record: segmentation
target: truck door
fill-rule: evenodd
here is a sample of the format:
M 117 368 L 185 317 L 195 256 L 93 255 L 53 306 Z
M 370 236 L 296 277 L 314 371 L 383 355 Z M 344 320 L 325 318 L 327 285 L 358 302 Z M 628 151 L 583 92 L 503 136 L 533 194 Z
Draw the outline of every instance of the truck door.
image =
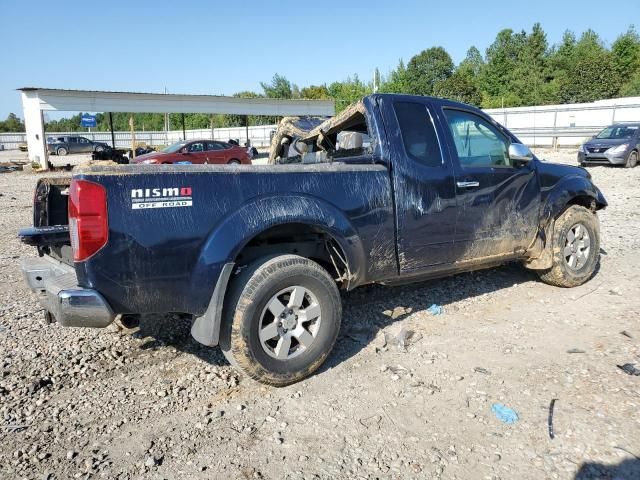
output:
M 66 141 L 68 146 L 68 152 L 71 153 L 78 153 L 79 151 L 78 137 L 74 137 L 73 136 L 69 137 L 66 137 Z
M 400 273 L 416 273 L 430 266 L 449 263 L 454 259 L 452 249 L 455 233 L 456 203 L 453 173 L 449 158 L 442 154 L 441 144 L 431 111 L 431 106 L 427 99 L 400 97 L 382 109 L 392 163 L 392 181 L 394 187 L 398 252 Z
M 490 261 L 497 257 L 516 255 L 528 247 L 536 236 L 539 217 L 540 191 L 534 161 L 516 165 L 509 157 L 508 148 L 513 139 L 489 119 L 474 111 L 456 107 L 451 108 L 444 106 L 441 117 L 447 128 L 446 137 L 453 160 L 456 179 L 457 216 L 456 220 L 455 251 L 455 261 L 476 260 Z
M 83 137 L 78 137 L 78 152 L 92 152 L 93 148 L 93 146 L 89 140 Z

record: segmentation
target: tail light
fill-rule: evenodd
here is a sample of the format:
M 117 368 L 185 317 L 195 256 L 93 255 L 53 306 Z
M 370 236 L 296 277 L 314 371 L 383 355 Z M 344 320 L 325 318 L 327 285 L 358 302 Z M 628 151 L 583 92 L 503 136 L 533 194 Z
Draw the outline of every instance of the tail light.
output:
M 96 253 L 108 242 L 108 227 L 107 212 L 106 191 L 104 187 L 95 183 L 83 180 L 73 180 L 70 188 L 68 209 L 71 244 L 74 256 L 74 261 L 78 262 L 86 260 Z

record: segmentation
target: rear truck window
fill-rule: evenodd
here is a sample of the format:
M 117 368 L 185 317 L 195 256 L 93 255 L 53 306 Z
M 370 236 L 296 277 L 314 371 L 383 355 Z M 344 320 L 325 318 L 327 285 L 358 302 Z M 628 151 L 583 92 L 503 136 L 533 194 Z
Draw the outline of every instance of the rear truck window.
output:
M 394 105 L 395 114 L 399 125 L 406 154 L 413 159 L 427 166 L 434 167 L 440 167 L 443 163 L 441 153 L 432 119 L 427 109 L 426 105 L 412 102 L 395 102 Z

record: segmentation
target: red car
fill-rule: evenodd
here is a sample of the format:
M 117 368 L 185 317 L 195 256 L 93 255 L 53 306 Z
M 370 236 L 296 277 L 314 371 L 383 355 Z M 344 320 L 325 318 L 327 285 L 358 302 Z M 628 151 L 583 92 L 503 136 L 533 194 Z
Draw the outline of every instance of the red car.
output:
M 190 141 L 181 141 L 169 146 L 161 151 L 144 154 L 132 159 L 131 163 L 140 164 L 173 164 L 181 162 L 186 162 L 194 164 L 252 164 L 249 155 L 245 148 L 230 144 L 225 142 L 209 140 L 194 140 Z

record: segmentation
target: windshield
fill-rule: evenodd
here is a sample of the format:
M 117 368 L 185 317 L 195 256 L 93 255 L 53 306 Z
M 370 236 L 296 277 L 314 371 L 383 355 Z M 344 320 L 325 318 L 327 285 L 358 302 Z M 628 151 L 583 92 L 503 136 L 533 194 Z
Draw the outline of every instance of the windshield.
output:
M 630 138 L 635 134 L 639 127 L 637 126 L 630 126 L 621 125 L 617 126 L 611 126 L 606 128 L 597 134 L 595 138 L 602 139 L 626 139 Z
M 162 152 L 169 153 L 174 153 L 176 152 L 186 145 L 186 142 L 177 142 L 163 149 Z

